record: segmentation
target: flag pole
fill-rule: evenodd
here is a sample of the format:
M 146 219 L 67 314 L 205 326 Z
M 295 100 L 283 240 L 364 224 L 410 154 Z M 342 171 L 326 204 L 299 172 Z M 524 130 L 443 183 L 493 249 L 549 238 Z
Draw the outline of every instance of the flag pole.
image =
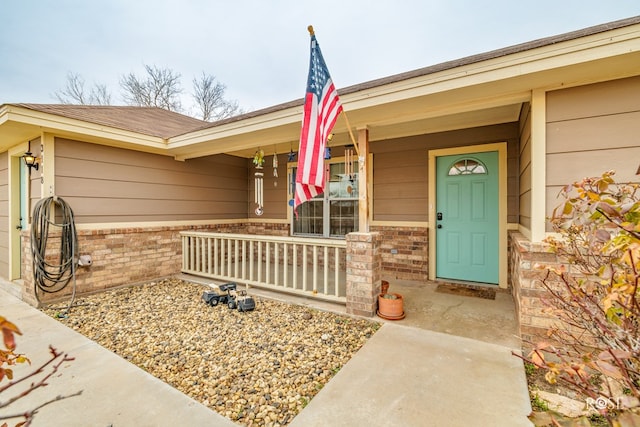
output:
M 344 109 L 343 108 L 342 113 L 343 115 L 346 123 L 348 132 L 349 132 L 350 138 L 355 148 L 356 152 L 357 155 L 360 156 L 358 145 L 352 132 L 350 124 L 346 113 Z

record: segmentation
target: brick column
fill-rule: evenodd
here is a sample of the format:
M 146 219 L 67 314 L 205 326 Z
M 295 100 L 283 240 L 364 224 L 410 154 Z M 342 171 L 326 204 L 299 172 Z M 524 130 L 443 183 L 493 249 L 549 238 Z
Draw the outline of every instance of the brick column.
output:
M 510 266 L 510 277 L 520 335 L 523 340 L 533 342 L 547 339 L 547 329 L 555 323 L 556 319 L 553 313 L 547 312 L 543 301 L 548 295 L 540 281 L 546 277 L 546 270 L 537 267 L 537 265 L 553 265 L 558 266 L 561 262 L 555 254 L 549 251 L 549 247 L 544 243 L 532 243 L 521 234 L 514 231 L 509 234 Z M 567 271 L 570 267 L 566 263 Z M 560 284 L 557 289 L 561 289 Z
M 382 261 L 380 248 L 381 240 L 380 234 L 376 232 L 367 233 L 361 232 L 347 234 L 346 239 L 347 244 L 346 253 L 346 305 L 347 313 L 363 316 L 373 317 L 377 309 L 377 297 L 380 292 L 381 282 Z

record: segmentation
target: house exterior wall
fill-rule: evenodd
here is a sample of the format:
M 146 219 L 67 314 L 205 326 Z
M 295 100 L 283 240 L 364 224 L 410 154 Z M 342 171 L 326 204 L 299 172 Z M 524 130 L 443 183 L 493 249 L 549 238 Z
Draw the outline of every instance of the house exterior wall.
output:
M 370 226 L 371 231 L 379 234 L 379 248 L 382 272 L 382 278 L 389 281 L 393 279 L 423 281 L 428 280 L 429 250 L 428 227 L 408 226 L 388 226 Z
M 428 280 L 429 267 L 428 208 L 428 153 L 430 149 L 438 149 L 498 142 L 507 142 L 507 190 L 508 222 L 517 223 L 519 211 L 518 203 L 519 153 L 518 123 L 509 123 L 502 125 L 490 126 L 424 135 L 370 143 L 373 156 L 373 219 L 370 229 L 380 234 L 383 276 L 385 280 L 395 279 L 408 280 Z
M 546 138 L 547 186 L 546 207 L 548 216 L 558 204 L 557 194 L 563 186 L 588 176 L 598 176 L 608 170 L 616 170 L 615 180 L 622 182 L 637 182 L 638 178 L 635 174 L 640 164 L 640 76 L 572 88 L 552 91 L 547 94 L 547 133 Z
M 203 220 L 246 218 L 247 196 L 247 168 L 246 159 L 225 155 L 219 155 L 179 162 L 169 157 L 59 138 L 55 140 L 55 180 L 56 194 L 64 199 L 73 209 L 77 223 L 110 223 L 158 221 Z
M 373 221 L 416 222 L 428 222 L 428 150 L 507 141 L 509 156 L 508 180 L 517 179 L 518 173 L 515 167 L 517 163 L 518 131 L 518 122 L 504 124 L 429 134 L 389 140 L 372 142 L 370 148 L 373 158 Z M 518 211 L 516 203 L 509 203 L 511 209 L 508 213 L 509 221 L 517 221 Z M 516 199 L 517 195 L 516 188 L 509 188 L 508 198 Z
M 10 249 L 9 220 L 9 163 L 10 157 L 7 152 L 0 153 L 0 277 L 9 277 L 9 253 Z
M 246 224 L 239 222 L 204 225 L 200 226 L 161 226 L 89 229 L 78 229 L 79 254 L 92 256 L 92 265 L 88 267 L 78 267 L 76 274 L 77 295 L 88 294 L 122 286 L 126 286 L 179 274 L 182 267 L 182 252 L 180 231 L 196 231 L 238 233 L 246 233 Z M 38 305 L 34 289 L 32 263 L 30 248 L 30 233 L 22 232 L 22 274 L 23 280 L 22 299 L 33 305 Z M 73 290 L 72 281 L 64 289 L 53 294 L 38 294 L 41 303 L 68 298 Z M 49 256 L 58 257 L 59 235 L 52 234 L 47 249 Z
M 548 92 L 546 98 L 546 210 L 549 216 L 561 201 L 556 197 L 562 187 L 588 176 L 597 176 L 608 170 L 616 170 L 616 180 L 620 182 L 640 182 L 636 174 L 640 162 L 640 76 Z M 540 282 L 546 272 L 535 265 L 559 264 L 565 262 L 548 251 L 548 247 L 542 242 L 532 242 L 520 233 L 510 232 L 509 243 L 510 256 L 509 271 L 522 339 L 532 341 L 543 338 L 548 327 L 553 323 L 553 319 L 543 312 L 542 298 L 545 292 Z M 530 209 L 528 193 L 531 187 L 529 169 L 531 159 L 528 112 L 524 109 L 521 121 L 520 180 L 520 225 L 527 229 Z M 547 231 L 551 230 L 547 223 Z

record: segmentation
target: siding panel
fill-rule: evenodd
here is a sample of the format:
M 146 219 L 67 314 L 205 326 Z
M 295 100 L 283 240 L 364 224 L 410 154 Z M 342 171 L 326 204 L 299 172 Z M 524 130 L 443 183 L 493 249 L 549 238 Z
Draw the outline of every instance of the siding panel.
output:
M 547 96 L 547 143 L 546 214 L 550 216 L 560 200 L 556 198 L 561 187 L 589 176 L 598 176 L 608 170 L 616 170 L 615 180 L 619 182 L 638 182 L 637 170 L 640 163 L 640 143 L 637 138 L 640 133 L 640 76 L 618 80 L 549 92 Z
M 63 139 L 56 139 L 56 193 L 70 204 L 74 212 L 77 223 L 98 223 L 246 218 L 247 194 L 247 159 L 226 155 L 213 156 L 180 162 L 164 156 Z
M 629 78 L 553 91 L 547 94 L 547 122 L 564 121 L 585 118 L 619 114 L 639 110 L 640 76 Z
M 598 176 L 608 170 L 616 170 L 615 180 L 621 182 L 638 182 L 638 178 L 635 174 L 640 164 L 640 146 L 630 148 L 612 148 L 605 150 L 586 151 L 567 153 L 561 153 L 547 156 L 547 187 L 556 186 L 560 187 L 589 176 Z M 568 167 L 568 165 L 577 165 L 577 167 Z
M 638 137 L 640 133 L 640 98 L 639 100 L 638 110 L 630 112 L 613 115 L 576 119 L 568 121 L 551 123 L 547 125 L 547 154 L 578 151 L 607 149 L 611 147 L 635 147 L 640 145 Z
M 379 221 L 415 221 L 424 222 L 428 220 L 428 150 L 437 149 L 507 141 L 509 154 L 508 165 L 508 179 L 518 181 L 518 136 L 519 128 L 517 122 L 501 125 L 491 126 L 388 140 L 372 142 L 370 148 L 373 155 L 373 219 Z M 509 220 L 515 220 L 518 214 L 516 201 L 518 196 L 517 186 L 511 186 L 508 196 L 513 199 L 509 206 Z

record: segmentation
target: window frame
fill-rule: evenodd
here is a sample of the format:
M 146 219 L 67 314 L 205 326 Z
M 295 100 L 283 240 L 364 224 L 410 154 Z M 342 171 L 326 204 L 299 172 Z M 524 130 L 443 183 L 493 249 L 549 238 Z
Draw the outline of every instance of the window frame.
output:
M 350 232 L 358 231 L 359 223 L 358 219 L 359 211 L 359 199 L 358 188 L 359 182 L 358 161 L 355 159 L 353 168 L 355 176 L 352 197 L 342 197 L 336 196 L 332 197 L 330 188 L 331 182 L 331 166 L 335 164 L 344 164 L 345 156 L 328 159 L 324 161 L 325 169 L 325 190 L 322 195 L 315 198 L 322 203 L 322 234 L 314 233 L 305 233 L 295 232 L 295 214 L 293 210 L 293 206 L 295 187 L 295 174 L 297 170 L 298 162 L 290 162 L 287 164 L 288 186 L 288 198 L 289 202 L 288 213 L 291 236 L 316 238 L 337 239 L 345 239 L 346 234 L 331 234 L 331 206 L 332 202 L 348 201 L 353 202 L 354 216 L 354 221 L 353 228 Z

